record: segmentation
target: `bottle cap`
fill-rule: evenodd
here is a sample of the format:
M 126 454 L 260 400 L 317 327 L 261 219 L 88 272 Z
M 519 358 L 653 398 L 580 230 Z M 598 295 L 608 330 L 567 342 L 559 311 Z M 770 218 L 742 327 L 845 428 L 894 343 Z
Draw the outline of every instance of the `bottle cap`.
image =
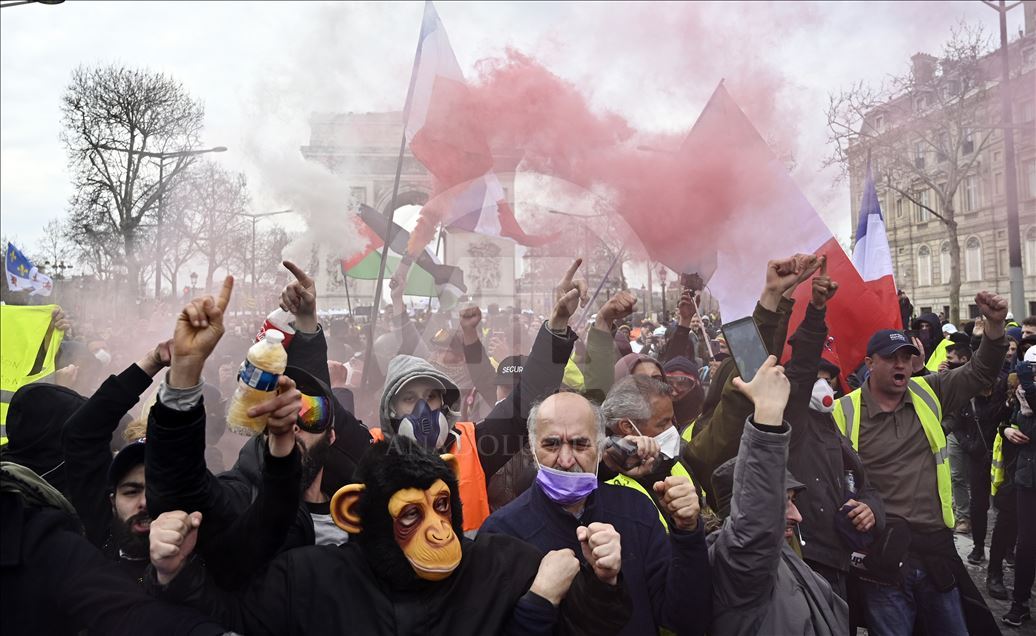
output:
M 274 329 L 267 329 L 265 332 L 265 339 L 273 344 L 282 345 L 284 338 L 284 333 L 278 330 Z

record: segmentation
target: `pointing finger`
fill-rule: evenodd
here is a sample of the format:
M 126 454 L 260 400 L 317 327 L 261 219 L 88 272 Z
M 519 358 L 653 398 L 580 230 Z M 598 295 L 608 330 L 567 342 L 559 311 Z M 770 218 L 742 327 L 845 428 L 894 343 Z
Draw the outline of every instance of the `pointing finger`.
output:
M 820 257 L 820 264 L 819 273 L 822 277 L 827 275 L 827 259 L 826 255 Z
M 582 262 L 582 258 L 577 258 L 569 268 L 565 275 L 563 279 L 562 284 L 566 286 L 571 283 L 574 276 L 576 272 L 580 266 Z
M 216 304 L 217 308 L 222 312 L 225 311 L 229 303 L 234 284 L 234 277 L 229 275 L 225 277 L 225 278 L 217 299 Z
M 282 263 L 295 277 L 300 283 L 307 287 L 312 286 L 313 282 L 309 275 L 291 261 L 285 259 Z

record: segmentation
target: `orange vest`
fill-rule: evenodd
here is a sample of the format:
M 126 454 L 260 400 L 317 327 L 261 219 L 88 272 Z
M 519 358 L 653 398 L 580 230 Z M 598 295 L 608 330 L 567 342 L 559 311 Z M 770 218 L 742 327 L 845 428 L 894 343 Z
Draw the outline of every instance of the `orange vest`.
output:
M 460 434 L 460 439 L 450 451 L 455 457 L 459 468 L 458 483 L 462 505 L 464 531 L 477 530 L 490 514 L 486 479 L 478 453 L 475 437 L 475 424 L 471 422 L 457 422 L 456 427 Z M 380 428 L 373 428 L 369 431 L 374 442 L 384 440 L 384 434 Z

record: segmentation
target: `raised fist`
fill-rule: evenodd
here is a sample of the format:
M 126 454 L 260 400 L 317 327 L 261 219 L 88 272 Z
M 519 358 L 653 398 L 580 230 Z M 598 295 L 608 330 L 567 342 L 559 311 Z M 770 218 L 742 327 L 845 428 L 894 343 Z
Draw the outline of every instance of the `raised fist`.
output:
M 563 600 L 580 568 L 580 564 L 571 549 L 549 551 L 541 561 L 538 571 L 530 589 L 530 591 L 544 598 L 557 607 Z
M 187 513 L 183 511 L 169 511 L 162 514 L 150 524 L 150 559 L 156 571 L 158 582 L 162 585 L 166 585 L 176 577 L 182 569 L 188 557 L 193 553 L 197 540 L 197 532 L 202 520 L 201 512 Z
M 576 530 L 584 558 L 593 569 L 598 579 L 609 585 L 615 585 L 621 568 L 621 542 L 619 534 L 611 524 L 595 522 L 585 526 L 578 526 Z
M 659 501 L 665 508 L 674 525 L 681 530 L 690 532 L 697 529 L 700 508 L 700 504 L 695 487 L 687 477 L 670 475 L 663 481 L 656 482 L 653 486 L 655 493 L 659 495 Z

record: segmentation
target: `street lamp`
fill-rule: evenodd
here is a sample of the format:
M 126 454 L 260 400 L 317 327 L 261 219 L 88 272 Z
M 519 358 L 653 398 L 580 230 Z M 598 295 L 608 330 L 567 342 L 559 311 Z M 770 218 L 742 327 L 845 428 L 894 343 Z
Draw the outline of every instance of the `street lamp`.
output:
M 216 146 L 211 148 L 195 150 L 184 150 L 168 152 L 158 152 L 138 150 L 130 148 L 119 148 L 103 144 L 97 144 L 96 148 L 126 153 L 146 157 L 159 159 L 159 176 L 157 185 L 158 191 L 158 211 L 156 225 L 155 247 L 156 251 L 155 264 L 155 298 L 157 302 L 161 295 L 161 281 L 162 241 L 163 203 L 164 189 L 162 184 L 164 179 L 164 167 L 166 159 L 191 157 L 209 153 L 220 153 L 228 151 L 225 146 Z
M 263 213 L 237 213 L 238 216 L 243 216 L 251 219 L 252 226 L 251 235 L 251 269 L 252 289 L 251 293 L 254 300 L 256 293 L 256 225 L 259 219 L 283 214 L 292 213 L 292 208 L 283 210 Z
M 62 260 L 53 263 L 48 260 L 44 262 L 44 266 L 56 270 L 55 279 L 62 279 L 64 278 L 63 274 L 66 269 L 71 269 L 75 266 L 71 264 L 67 264 Z
M 666 292 L 666 283 L 668 270 L 663 266 L 659 266 L 658 271 L 661 286 L 662 308 L 662 323 L 668 323 Z
M 196 283 L 197 285 L 198 276 L 197 272 L 192 271 L 189 276 L 191 284 L 191 294 L 189 295 L 194 299 Z

